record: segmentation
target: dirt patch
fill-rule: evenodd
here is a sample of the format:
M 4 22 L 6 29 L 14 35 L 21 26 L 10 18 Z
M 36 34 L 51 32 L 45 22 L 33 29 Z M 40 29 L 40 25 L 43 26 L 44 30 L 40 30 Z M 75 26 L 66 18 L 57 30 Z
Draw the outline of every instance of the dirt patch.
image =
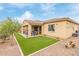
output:
M 21 56 L 21 54 L 19 50 L 18 46 L 14 38 L 13 38 L 9 40 L 7 40 L 3 43 L 1 43 L 1 38 L 0 41 L 0 56 Z

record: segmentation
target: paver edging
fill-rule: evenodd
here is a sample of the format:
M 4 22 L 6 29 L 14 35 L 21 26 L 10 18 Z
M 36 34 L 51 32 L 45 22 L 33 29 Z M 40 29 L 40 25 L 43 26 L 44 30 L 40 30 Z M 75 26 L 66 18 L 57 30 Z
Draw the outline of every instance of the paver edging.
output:
M 55 45 L 64 40 L 60 40 L 62 41 L 57 42 L 46 47 L 35 52 L 31 54 L 30 54 L 26 56 L 30 56 L 36 53 L 48 48 L 49 47 L 53 45 Z M 20 35 L 22 34 L 20 33 L 19 33 Z M 24 36 L 23 35 L 23 37 L 24 37 Z
M 58 44 L 60 41 L 50 45 L 31 54 L 27 55 L 30 56 L 36 53 L 41 51 L 41 50 L 47 49 L 49 47 L 56 44 Z M 21 33 L 19 33 L 21 35 Z M 25 37 L 24 35 L 23 37 Z M 29 37 L 28 37 L 29 38 Z M 62 40 L 61 40 L 62 41 Z
M 18 46 L 20 52 L 23 57 L 24 55 L 18 42 L 14 34 L 13 35 L 15 40 Z

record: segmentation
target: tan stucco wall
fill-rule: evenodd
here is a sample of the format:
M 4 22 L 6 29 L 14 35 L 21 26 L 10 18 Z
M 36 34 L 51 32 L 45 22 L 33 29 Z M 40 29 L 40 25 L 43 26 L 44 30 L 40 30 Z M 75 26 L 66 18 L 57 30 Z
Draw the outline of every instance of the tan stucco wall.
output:
M 31 36 L 31 32 L 32 32 L 31 28 L 32 28 L 30 24 L 27 22 L 23 22 L 22 26 L 28 25 L 28 36 Z M 23 31 L 22 32 L 23 34 Z
M 45 24 L 43 25 L 42 32 L 45 36 L 46 35 L 57 37 L 64 38 L 66 36 L 65 33 L 65 27 L 66 21 L 60 21 L 62 22 L 57 22 Z M 48 25 L 50 25 L 51 24 L 55 24 L 55 32 L 51 31 L 48 31 Z
M 79 25 L 77 24 L 76 24 L 66 21 L 66 37 L 68 37 L 72 36 L 72 33 L 75 33 L 76 30 L 79 30 Z
M 78 27 L 79 25 L 72 23 L 68 21 L 60 21 L 62 22 L 57 22 L 45 24 L 42 26 L 42 34 L 52 36 L 61 38 L 65 39 L 71 36 L 73 32 L 74 34 L 75 30 L 78 30 Z M 55 24 L 55 32 L 51 31 L 48 31 L 48 25 L 50 25 L 51 24 Z M 74 26 L 74 31 L 73 29 Z

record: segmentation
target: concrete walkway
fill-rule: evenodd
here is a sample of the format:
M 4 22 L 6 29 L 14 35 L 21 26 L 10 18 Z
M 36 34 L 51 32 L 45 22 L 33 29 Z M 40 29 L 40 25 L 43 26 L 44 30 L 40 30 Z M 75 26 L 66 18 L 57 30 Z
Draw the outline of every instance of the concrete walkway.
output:
M 52 45 L 47 48 L 36 53 L 31 55 L 32 56 L 79 56 L 79 37 L 74 37 L 64 40 L 61 41 L 54 45 Z M 69 42 L 70 41 L 72 40 L 76 45 L 76 47 L 74 48 L 65 48 L 65 43 Z

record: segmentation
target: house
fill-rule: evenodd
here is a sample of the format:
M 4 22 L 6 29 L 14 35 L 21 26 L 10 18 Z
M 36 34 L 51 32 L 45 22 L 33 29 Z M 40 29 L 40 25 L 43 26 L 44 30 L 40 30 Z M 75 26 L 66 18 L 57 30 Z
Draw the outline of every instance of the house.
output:
M 53 18 L 55 19 L 46 20 L 46 21 L 32 20 L 24 20 L 22 24 L 21 32 L 29 36 L 36 35 L 45 35 L 55 37 L 61 38 L 65 39 L 72 36 L 72 32 L 73 33 L 77 30 L 79 30 L 79 23 L 76 22 L 69 18 Z

